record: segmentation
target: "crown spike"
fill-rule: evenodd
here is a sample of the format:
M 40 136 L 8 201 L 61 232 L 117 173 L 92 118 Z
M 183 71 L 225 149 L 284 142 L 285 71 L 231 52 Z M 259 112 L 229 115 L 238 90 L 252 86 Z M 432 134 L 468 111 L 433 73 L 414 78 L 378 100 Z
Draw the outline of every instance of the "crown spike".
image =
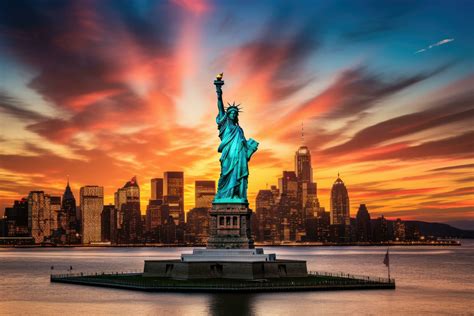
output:
M 237 106 L 235 102 L 234 101 L 231 105 L 228 101 L 228 108 L 227 106 L 226 111 L 231 110 L 235 110 L 240 113 L 241 111 L 242 113 L 242 107 L 240 105 L 242 104 L 237 104 Z

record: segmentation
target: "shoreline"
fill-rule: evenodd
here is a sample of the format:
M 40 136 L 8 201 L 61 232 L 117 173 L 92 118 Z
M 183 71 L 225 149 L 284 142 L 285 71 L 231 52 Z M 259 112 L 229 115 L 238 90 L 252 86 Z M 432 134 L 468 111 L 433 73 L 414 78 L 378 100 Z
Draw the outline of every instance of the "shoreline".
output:
M 402 246 L 406 247 L 419 246 L 460 246 L 463 244 L 458 240 L 447 240 L 449 241 L 417 242 L 395 242 L 373 243 L 347 243 L 343 244 L 310 242 L 304 243 L 265 244 L 257 243 L 256 242 L 255 247 L 354 247 L 352 246 L 361 247 L 392 246 Z M 52 244 L 42 245 L 0 245 L 0 248 L 140 248 L 144 247 L 157 248 L 183 248 L 206 247 L 206 244 L 167 244 L 146 243 L 142 244 L 122 244 L 118 245 L 106 244 L 101 244 L 83 245 L 79 244 L 75 245 L 56 245 Z

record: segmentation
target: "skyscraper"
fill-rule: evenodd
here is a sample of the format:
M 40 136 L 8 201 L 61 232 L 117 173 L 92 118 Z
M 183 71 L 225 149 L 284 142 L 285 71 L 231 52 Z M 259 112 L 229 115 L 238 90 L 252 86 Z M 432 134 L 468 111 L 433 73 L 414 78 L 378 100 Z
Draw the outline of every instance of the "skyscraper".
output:
M 283 171 L 283 175 L 279 180 L 280 197 L 276 212 L 279 219 L 278 231 L 279 229 L 280 240 L 285 241 L 294 241 L 303 239 L 305 229 L 304 224 L 304 215 L 301 200 L 299 199 L 300 193 L 298 180 L 295 171 Z
M 394 224 L 394 237 L 396 241 L 405 241 L 406 239 L 406 227 L 404 222 L 402 222 L 400 218 L 397 218 L 397 219 Z
M 15 200 L 13 206 L 5 208 L 5 214 L 4 212 L 5 220 L 7 225 L 7 229 L 6 236 L 11 237 L 25 237 L 29 236 L 28 221 L 28 201 L 25 197 L 20 200 Z
M 372 240 L 372 235 L 371 222 L 370 215 L 365 204 L 360 204 L 356 217 L 356 227 L 357 241 L 362 242 L 368 242 Z
M 77 216 L 76 201 L 73 194 L 69 184 L 69 179 L 62 198 L 62 212 L 65 217 L 65 222 L 66 243 L 79 243 L 79 238 L 75 235 L 80 232 L 80 222 Z
M 147 232 L 156 232 L 159 227 L 163 224 L 165 220 L 169 217 L 168 206 L 164 205 L 162 200 L 149 200 L 149 204 L 147 205 L 146 216 L 146 228 Z
M 82 243 L 85 244 L 101 241 L 101 214 L 103 209 L 104 199 L 104 191 L 103 187 L 97 186 L 85 186 L 80 188 L 81 225 L 82 231 Z
M 45 197 L 44 191 L 30 191 L 28 198 L 28 226 L 32 236 L 36 244 L 42 243 L 43 242 L 50 237 L 51 230 L 50 225 L 51 222 L 50 217 L 51 217 L 50 200 L 46 195 Z
M 305 218 L 308 217 L 313 217 L 318 212 L 320 207 L 319 200 L 317 196 L 317 184 L 313 182 L 302 182 L 301 185 L 301 190 L 302 206 L 304 210 L 304 214 Z
M 163 189 L 163 178 L 155 178 L 151 180 L 151 199 L 150 199 L 146 209 L 145 224 L 146 235 L 145 237 L 148 242 L 160 242 L 160 228 L 162 224 L 163 226 L 165 220 L 169 218 L 168 206 L 164 204 Z
M 119 232 L 119 243 L 129 243 L 141 241 L 142 233 L 141 213 L 140 204 L 140 191 L 136 177 L 133 177 L 130 181 L 126 182 L 122 188 L 118 189 L 114 196 L 115 196 L 115 206 L 118 211 L 118 215 L 117 228 Z
M 343 225 L 350 226 L 350 209 L 348 192 L 344 183 L 338 176 L 332 187 L 331 194 L 331 225 Z
M 61 214 L 61 197 L 59 196 L 53 196 L 47 195 L 47 198 L 49 198 L 50 210 L 50 230 L 51 230 L 50 234 L 53 238 L 54 236 L 55 241 L 60 241 L 61 233 L 61 223 L 60 221 L 62 217 Z
M 376 242 L 384 242 L 389 240 L 390 238 L 388 228 L 388 224 L 386 219 L 383 214 L 381 216 L 374 220 L 373 227 L 372 226 L 373 232 L 373 240 Z
M 279 188 L 280 192 L 282 195 L 286 195 L 288 198 L 296 200 L 297 199 L 298 191 L 298 182 L 296 174 L 294 171 L 283 171 L 283 174 L 281 178 L 279 178 Z
M 329 212 L 326 212 L 324 207 L 320 207 L 315 217 L 316 219 L 316 241 L 322 242 L 326 242 L 329 241 L 330 235 L 330 216 Z
M 295 171 L 299 182 L 313 182 L 313 173 L 311 163 L 311 155 L 310 151 L 307 146 L 302 146 L 295 152 Z
M 215 181 L 211 181 L 197 180 L 199 181 L 195 181 L 195 208 L 208 208 L 212 207 L 212 202 L 214 198 L 215 194 Z
M 190 210 L 187 214 L 187 223 L 186 227 L 187 231 L 187 235 L 186 237 L 189 242 L 200 244 L 204 244 L 207 242 L 209 231 L 209 207 L 201 207 L 199 208 L 194 208 Z
M 104 241 L 116 242 L 116 235 L 117 231 L 116 226 L 117 214 L 117 210 L 113 204 L 109 204 L 104 206 L 101 215 L 101 240 Z
M 155 178 L 151 179 L 151 200 L 162 200 L 163 198 L 163 178 Z
M 279 239 L 278 232 L 277 228 L 278 220 L 275 216 L 276 211 L 275 206 L 275 202 L 273 192 L 270 190 L 260 190 L 257 195 L 256 200 L 256 212 L 255 214 L 256 228 L 254 231 L 257 241 L 274 242 Z
M 51 208 L 51 222 L 50 226 L 51 232 L 52 235 L 54 231 L 57 231 L 60 227 L 60 223 L 59 221 L 61 209 L 61 198 L 60 196 L 56 196 L 48 195 L 49 200 L 49 204 Z
M 304 230 L 308 231 L 309 227 L 313 227 L 315 223 L 314 219 L 318 211 L 320 206 L 317 194 L 317 184 L 313 180 L 313 172 L 311 162 L 311 154 L 309 148 L 302 144 L 295 153 L 295 168 L 298 185 L 298 201 L 302 210 L 301 215 L 305 221 L 309 220 L 310 222 L 305 224 L 306 229 Z M 313 230 L 311 233 L 314 236 L 306 238 L 315 238 Z
M 173 219 L 176 225 L 184 224 L 185 219 L 184 212 L 184 173 L 176 171 L 169 171 L 164 173 L 163 185 L 164 203 L 169 206 L 169 214 Z

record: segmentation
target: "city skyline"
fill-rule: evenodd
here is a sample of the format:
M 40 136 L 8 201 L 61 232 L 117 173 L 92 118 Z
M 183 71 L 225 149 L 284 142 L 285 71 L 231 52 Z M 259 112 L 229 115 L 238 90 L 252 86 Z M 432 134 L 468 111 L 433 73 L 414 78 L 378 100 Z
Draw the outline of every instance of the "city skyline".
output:
M 313 182 L 312 172 L 311 159 L 300 162 L 301 156 L 306 157 L 311 155 L 311 150 L 306 146 L 300 146 L 294 155 L 294 170 L 282 170 L 275 184 L 267 185 L 267 187 L 258 189 L 257 193 L 254 200 L 249 200 L 249 204 L 253 205 L 254 213 L 258 210 L 258 194 L 276 189 L 280 192 L 290 192 L 290 197 L 301 199 L 304 206 L 307 202 L 315 211 L 320 208 L 324 211 L 328 211 L 331 215 L 331 224 L 333 224 L 333 216 L 343 216 L 346 225 L 349 225 L 349 218 L 354 219 L 358 216 L 361 206 L 365 207 L 368 202 L 370 206 L 370 201 L 365 203 L 355 204 L 349 204 L 350 194 L 341 178 L 340 172 L 338 174 L 329 190 L 328 205 L 320 203 L 319 187 L 317 181 Z M 185 181 L 186 177 L 182 171 L 164 171 L 162 176 L 152 178 L 142 184 L 136 194 L 139 198 L 134 200 L 137 204 L 142 216 L 147 216 L 148 205 L 156 200 L 163 201 L 167 201 L 166 190 L 166 181 L 162 181 L 170 175 Z M 184 194 L 184 212 L 186 217 L 189 212 L 197 208 L 210 208 L 212 203 L 216 182 L 215 180 L 204 180 L 199 178 L 193 182 L 195 196 L 192 197 L 194 203 L 186 203 L 186 198 Z M 115 206 L 116 210 L 121 210 L 119 192 L 132 185 L 138 187 L 138 181 L 137 176 L 133 176 L 131 180 L 127 181 L 123 188 L 119 187 L 112 197 L 112 201 L 108 202 L 105 198 L 105 192 L 102 192 L 103 207 L 110 206 Z M 28 192 L 24 197 L 18 197 L 7 206 L 10 208 L 13 202 L 20 202 L 33 193 L 43 192 L 46 198 L 60 198 L 61 194 L 52 193 L 40 188 Z M 335 211 L 333 201 L 340 199 L 342 193 L 342 200 L 347 199 L 340 207 L 349 211 L 347 215 L 335 215 L 342 211 Z M 391 220 L 419 220 L 417 219 L 407 219 L 399 216 L 395 217 L 386 216 L 382 213 L 371 211 L 374 215 L 384 217 Z M 146 184 L 147 182 L 151 188 L 149 197 L 139 193 Z M 66 185 L 63 190 L 65 194 L 75 191 L 70 186 L 70 180 L 68 175 Z M 97 185 L 85 184 L 76 191 L 81 196 L 81 190 L 87 187 L 100 187 L 103 191 L 103 186 Z M 177 187 L 170 190 L 179 190 L 181 182 L 171 184 Z M 308 201 L 308 194 L 313 194 L 313 201 Z M 167 202 L 173 204 L 176 197 L 172 196 L 173 198 Z M 175 225 L 179 225 L 178 215 L 176 215 Z M 296 181 L 305 183 L 302 188 Z M 210 196 L 204 198 L 201 194 L 205 194 Z M 289 187 L 288 181 L 294 181 Z M 310 172 L 302 172 L 302 170 L 310 170 Z M 205 202 L 209 204 L 207 207 L 204 206 Z M 80 203 L 78 205 L 81 215 Z M 152 191 L 155 185 L 155 193 Z M 202 205 L 198 205 L 200 199 Z M 193 205 L 188 208 L 185 205 Z M 340 192 L 342 186 L 344 191 Z M 301 191 L 305 193 L 296 193 Z M 352 212 L 350 205 L 352 205 Z
M 352 218 L 356 214 L 359 204 L 366 204 L 374 216 L 453 223 L 462 228 L 474 228 L 472 176 L 468 174 L 473 170 L 472 89 L 474 78 L 470 32 L 473 21 L 461 18 L 462 12 L 472 11 L 472 2 L 463 2 L 465 9 L 445 3 L 417 2 L 356 3 L 340 1 L 329 4 L 314 2 L 310 5 L 273 2 L 270 11 L 266 2 L 240 6 L 230 3 L 176 0 L 167 2 L 72 2 L 64 4 L 19 1 L 0 3 L 0 64 L 5 75 L 0 82 L 0 178 L 0 216 L 8 206 L 37 189 L 56 195 L 62 195 L 68 174 L 75 198 L 79 197 L 79 188 L 86 185 L 104 186 L 104 204 L 113 203 L 113 194 L 128 179 L 136 175 L 141 184 L 141 213 L 150 198 L 150 180 L 167 171 L 184 171 L 184 208 L 186 212 L 193 207 L 195 180 L 218 180 L 217 130 L 214 125 L 216 110 L 212 80 L 222 70 L 226 75 L 225 99 L 242 104 L 241 124 L 249 135 L 259 140 L 260 146 L 250 165 L 249 200 L 253 207 L 258 191 L 276 184 L 283 171 L 294 170 L 293 154 L 303 142 L 311 149 L 314 182 L 318 183 L 318 197 L 321 205 L 329 209 L 330 190 L 339 172 L 349 192 Z M 304 141 L 300 139 L 302 121 L 304 125 Z

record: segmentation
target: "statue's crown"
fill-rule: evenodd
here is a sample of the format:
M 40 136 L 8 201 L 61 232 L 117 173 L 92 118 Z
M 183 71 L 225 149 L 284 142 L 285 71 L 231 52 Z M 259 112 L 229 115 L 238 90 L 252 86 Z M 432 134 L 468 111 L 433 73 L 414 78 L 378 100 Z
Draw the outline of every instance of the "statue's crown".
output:
M 238 104 L 236 105 L 234 101 L 233 104 L 228 103 L 229 106 L 226 108 L 226 112 L 233 111 L 242 112 L 242 107 L 241 109 L 240 104 Z

